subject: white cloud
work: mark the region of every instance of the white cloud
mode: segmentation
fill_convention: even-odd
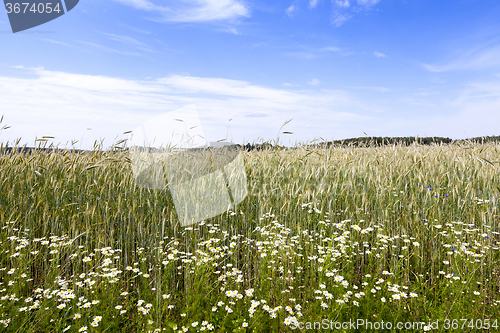
[[[71,140],[78,140],[85,134],[83,148],[90,148],[95,140],[104,139],[105,148],[124,132],[132,129],[149,118],[186,105],[195,104],[199,112],[205,134],[210,142],[221,139],[220,135],[227,132],[227,119],[232,118],[231,129],[234,141],[240,143],[245,139],[250,142],[258,138],[273,139],[279,128],[286,119],[294,118],[294,124],[289,130],[294,132],[294,140],[308,140],[322,133],[324,137],[337,130],[336,135],[347,136],[346,130],[351,128],[347,124],[358,126],[358,122],[366,123],[372,120],[372,116],[357,114],[353,107],[356,103],[347,92],[332,90],[313,90],[291,91],[260,86],[245,81],[220,78],[206,78],[182,75],[175,75],[149,80],[132,80],[101,76],[76,74],[46,70],[42,68],[34,69],[17,68],[24,72],[22,78],[0,76],[0,98],[5,117],[4,122],[12,127],[8,131],[0,132],[0,140],[12,142],[21,137],[23,142],[33,146],[35,136],[51,135],[56,137],[55,142],[63,145]],[[319,124],[324,127],[320,130],[310,129]]]
[[[357,0],[358,7],[354,6],[354,8],[350,9],[352,3],[348,0],[332,0],[334,5],[334,9],[332,15],[331,23],[336,26],[339,27],[348,20],[354,16],[349,13],[355,13],[361,11],[362,9],[369,10],[373,6],[381,0]]]
[[[315,78],[310,81],[306,83],[310,85],[316,86],[320,84],[320,81],[317,79]]]
[[[13,127],[0,133],[0,141],[11,143],[21,136],[21,142],[33,145],[35,136],[51,135],[56,137],[55,142],[63,145],[71,140],[80,140],[84,134],[83,148],[91,148],[94,140],[104,138],[105,148],[124,132],[133,129],[144,121],[168,111],[190,104],[196,105],[208,141],[222,140],[230,123],[234,142],[242,143],[243,139],[251,142],[259,137],[266,140],[275,138],[279,128],[286,119],[294,119],[285,129],[293,133],[291,145],[297,140],[304,141],[319,137],[340,139],[361,136],[363,131],[375,136],[431,135],[457,137],[488,135],[498,135],[500,131],[500,80],[488,82],[474,82],[454,98],[439,99],[440,95],[420,96],[402,103],[403,97],[416,97],[412,95],[400,96],[384,87],[352,87],[360,92],[355,94],[344,91],[323,89],[274,88],[256,85],[246,81],[184,75],[171,75],[160,78],[141,80],[124,79],[105,76],[85,75],[45,70],[41,68],[31,69],[17,66],[15,70],[21,73],[20,77],[0,75],[0,97],[5,124]],[[364,93],[362,89],[385,93]],[[355,95],[364,96],[361,102]]]
[[[240,33],[236,28],[230,27],[225,30],[223,31],[228,32],[234,34],[239,35]]]
[[[291,17],[294,15],[297,9],[294,4],[293,6],[293,4],[289,6],[285,11],[288,16]]]
[[[471,104],[475,101],[482,100],[495,101],[500,102],[500,81],[486,81],[484,82],[475,82],[469,83],[467,88],[461,91],[460,95],[455,101],[456,105],[465,104]]]
[[[301,59],[305,59],[307,60],[311,59],[315,59],[326,56],[328,52],[332,52],[339,53],[343,50],[337,47],[328,46],[330,47],[316,48],[302,46],[303,51],[297,51],[289,52],[285,53],[285,55]],[[345,53],[342,55],[350,55],[346,53]]]
[[[55,44],[66,46],[73,47],[75,46],[64,42],[63,42],[51,39],[45,38],[41,38],[41,40]]]
[[[319,49],[317,48],[308,47],[302,46],[303,51],[297,51],[289,52],[285,53],[285,55],[301,59],[314,59],[322,57],[326,56],[326,52],[337,52],[335,53],[341,52],[341,49],[337,47],[324,47]]]
[[[240,0],[179,0],[169,1],[169,7],[159,6],[147,0],[113,0],[140,10],[155,12],[162,15],[160,19],[150,19],[155,21],[178,22],[204,22],[236,19],[242,17],[248,17],[250,14],[248,7]]]
[[[386,57],[386,55],[382,53],[375,51],[374,54],[375,57]]]
[[[335,52],[339,52],[340,50],[340,48],[336,47],[325,47],[320,50]]]
[[[301,59],[309,60],[312,59],[316,59],[320,57],[320,54],[314,51],[299,51],[295,52],[289,52],[285,53],[285,55],[296,58]]]
[[[146,47],[148,46],[148,45],[133,38],[132,37],[102,32],[93,30],[108,37],[108,39],[119,42],[126,45],[131,46],[137,49],[149,52],[156,52]],[[135,53],[131,53],[131,54],[136,55]]]
[[[185,2],[192,5],[184,5],[177,6],[171,13],[165,13],[163,18],[167,21],[178,22],[203,22],[225,20],[232,20],[250,16],[250,12],[247,6],[240,0],[190,0]]]
[[[158,6],[146,0],[113,0],[115,1],[132,7],[136,9],[150,11],[156,11],[167,12],[171,10],[168,7]]]
[[[352,18],[352,15],[336,13],[334,13],[332,20],[332,24],[333,24],[337,27],[339,27],[344,23],[351,18]]]
[[[141,56],[141,54],[134,52],[123,51],[115,49],[105,46],[95,43],[84,41],[77,41],[80,43],[86,45],[91,46],[102,51],[116,53],[122,54],[124,55]]]
[[[337,6],[341,7],[346,8],[350,6],[350,4],[349,0],[334,0],[334,2]]]
[[[371,91],[384,92],[390,92],[391,90],[390,88],[384,87],[372,87],[359,86],[355,87],[350,87],[354,89],[359,89]]]
[[[318,4],[320,0],[309,0],[309,7],[311,8],[315,8]]]
[[[127,36],[118,35],[110,33],[103,32],[97,31],[93,30],[108,37],[111,40],[117,41],[125,44],[139,46],[137,45],[143,46],[147,45],[131,37]]]
[[[123,24],[119,25],[122,26],[126,27],[131,30],[137,32],[144,34],[149,34],[147,35],[151,34],[151,32],[144,30],[133,27],[126,25],[121,25]]]
[[[500,65],[500,46],[486,47],[482,46],[478,46],[462,52],[458,52],[460,55],[454,59],[442,64],[421,64],[425,69],[432,72],[442,72],[462,70],[476,70],[490,68],[498,68]]]
[[[262,113],[249,113],[244,115],[246,117],[266,117],[269,115]]]
[[[378,3],[381,0],[357,0],[357,2],[359,5],[363,5],[364,6],[370,7]]]
[[[247,98],[253,98],[283,102],[287,104],[299,102],[302,97],[300,95],[282,90],[267,88],[256,86],[244,81],[219,78],[205,78],[181,75],[172,75],[165,78],[157,79],[155,82],[175,90],[176,92],[185,93],[207,94],[229,96]]]
[[[456,98],[446,103],[445,107],[455,112],[446,112],[442,115],[438,114],[430,119],[431,125],[428,129],[434,133],[445,130],[447,136],[461,137],[466,138],[500,134],[500,101],[500,81],[492,81],[488,82],[476,82],[472,83],[465,89],[459,92]]]

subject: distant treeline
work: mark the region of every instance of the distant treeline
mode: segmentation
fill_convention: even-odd
[[[319,143],[313,143],[306,145],[309,147],[320,147],[324,148],[333,147],[378,147],[394,145],[408,146],[414,144],[426,145],[437,144],[437,145],[458,143],[461,144],[482,144],[492,142],[500,142],[500,136],[485,136],[466,139],[462,139],[454,140],[449,138],[439,137],[362,137],[330,141],[326,141]],[[257,150],[284,149],[285,147],[273,144],[269,142],[253,144],[248,143],[245,145],[235,144],[235,146],[247,151]],[[19,152],[30,154],[34,151],[42,151],[48,153],[54,151],[69,151],[75,153],[91,152],[87,150],[50,148],[36,148],[23,146],[23,147],[14,148]],[[2,145],[0,148],[0,154],[11,153],[14,147],[6,147]],[[128,150],[128,148],[118,147],[117,146],[107,150],[111,151]]]
[[[29,155],[30,155],[34,152],[44,152],[49,153],[55,151],[61,152],[66,151],[68,151],[74,153],[80,153],[91,152],[89,151],[77,149],[71,149],[49,148],[39,148],[23,146],[14,148],[15,147],[9,147],[1,146],[0,149],[0,154],[6,154],[11,153],[14,151],[25,153]]]
[[[482,144],[490,142],[500,142],[500,136],[485,136],[466,139],[461,139],[455,140],[443,137],[362,137],[339,140],[321,142],[307,145],[311,147],[379,147],[393,145],[409,146],[415,143],[422,145],[430,145],[435,144],[439,145],[444,144],[461,143]],[[278,146],[274,146],[270,143],[265,142],[261,144],[247,144],[241,147],[247,151],[256,150],[263,150],[271,148],[275,148]]]
[[[342,140],[338,140],[330,142],[326,142],[326,146],[350,146],[361,147],[378,146],[397,145],[408,146],[414,144],[427,145],[438,144],[436,145],[458,143],[472,143],[481,144],[491,142],[500,142],[500,136],[487,136],[483,137],[478,137],[467,139],[454,140],[446,137],[362,137]],[[323,143],[318,145],[325,145]]]

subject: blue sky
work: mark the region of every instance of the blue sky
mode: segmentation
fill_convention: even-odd
[[[285,121],[292,119],[282,130],[294,133],[279,135],[284,144],[322,139],[328,140],[365,136],[442,136],[455,139],[500,134],[500,3],[490,0],[294,0],[280,1],[242,0],[82,0],[72,11],[55,20],[23,32],[12,34],[6,12],[0,13],[0,114],[11,128],[0,133],[0,141],[4,142],[22,138],[21,142],[32,146],[36,137],[53,136],[52,142],[66,147],[71,140],[78,140],[77,147],[90,148],[95,140],[102,140],[105,147],[127,136],[123,133],[158,115],[188,105],[196,105],[207,142],[225,139],[238,143],[275,139]]]

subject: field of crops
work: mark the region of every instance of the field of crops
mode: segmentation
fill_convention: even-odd
[[[473,331],[481,324],[496,332],[500,315],[500,254],[499,250],[500,144],[480,144],[354,148],[307,148],[243,152],[249,195],[234,210],[185,228],[180,227],[169,190],[147,190],[136,186],[127,153],[96,151],[89,154],[64,152],[22,154],[14,151],[0,155],[0,329],[9,332],[270,332],[305,331],[310,325],[364,320],[372,323],[423,322],[406,331],[437,331],[431,324],[439,319],[439,331],[445,331],[444,320],[454,320],[465,331]],[[351,327],[337,331],[354,332]]]

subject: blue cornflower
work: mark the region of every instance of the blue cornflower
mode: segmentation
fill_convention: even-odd
[[[423,222],[427,222],[427,219],[423,219]]]
[[[431,191],[434,189],[430,188],[428,189]]]
[[[446,197],[449,197],[449,195],[447,194],[443,195]]]
[[[437,198],[438,196],[439,195],[435,195],[433,196]]]

